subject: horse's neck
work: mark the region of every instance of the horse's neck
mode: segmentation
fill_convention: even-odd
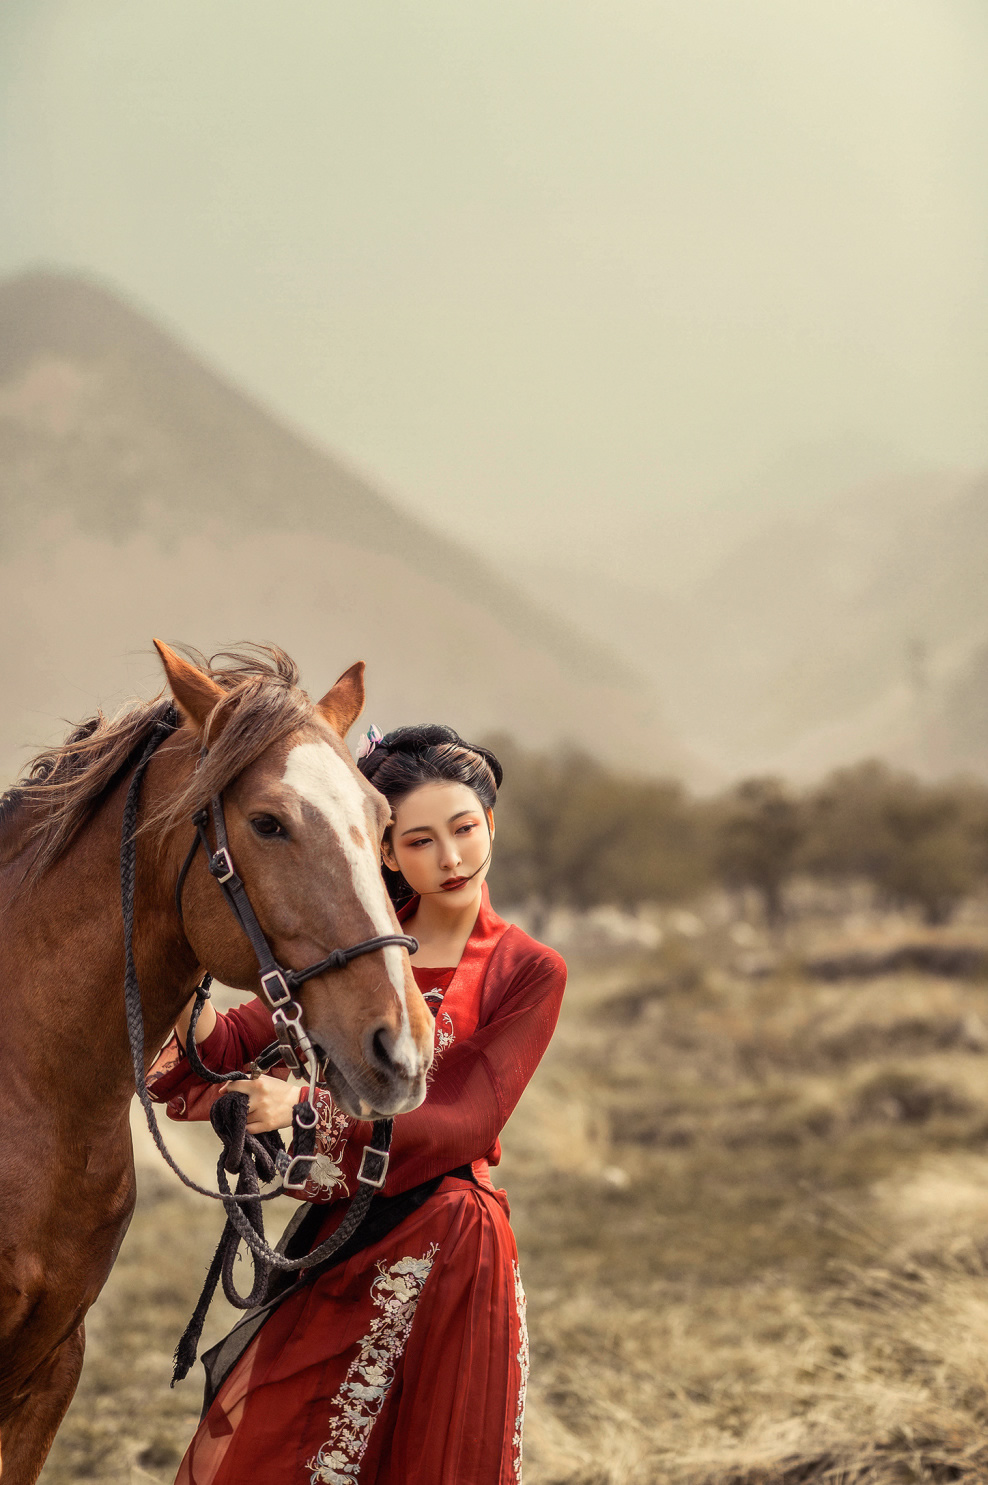
[[[91,1079],[92,1097],[120,1098],[133,1092],[133,1073],[124,1017],[124,958],[119,856],[125,782],[105,801],[63,857],[36,881],[21,882],[0,911],[0,927],[8,963],[7,981],[18,1024],[33,1048],[62,1066],[58,1082]],[[140,842],[134,940],[144,1013],[146,1055],[153,1057],[191,991],[197,967],[170,900],[174,884],[170,851],[157,852],[155,842]],[[23,859],[16,864],[18,877],[23,873]]]

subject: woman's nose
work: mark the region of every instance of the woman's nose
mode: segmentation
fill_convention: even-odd
[[[447,842],[441,853],[440,868],[446,870],[458,867],[461,863],[461,858],[454,842]]]

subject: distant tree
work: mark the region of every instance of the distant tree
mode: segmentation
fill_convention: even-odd
[[[775,777],[745,779],[714,804],[713,852],[717,870],[727,886],[752,888],[760,895],[767,923],[777,924],[784,914],[783,888],[795,869],[805,832],[804,812],[800,801]]]
[[[972,781],[930,785],[875,760],[835,771],[817,787],[799,796],[776,777],[749,778],[712,801],[694,801],[677,782],[627,776],[576,750],[531,751],[504,737],[490,739],[505,767],[505,780],[497,808],[498,846],[491,869],[492,888],[503,902],[528,904],[538,926],[558,906],[582,909],[609,903],[631,910],[644,903],[688,900],[716,877],[729,886],[750,888],[760,896],[767,922],[776,924],[783,915],[786,884],[798,870],[833,880],[870,880],[886,902],[917,906],[931,923],[944,922],[988,873],[988,788]]]
[[[631,910],[645,902],[672,902],[690,899],[709,884],[711,878],[710,859],[703,814],[677,781],[624,779],[612,781],[613,808],[620,800],[625,825],[611,846],[602,852],[598,865],[600,877],[598,900],[614,902]]]
[[[949,921],[959,903],[974,890],[983,867],[967,790],[946,785],[925,787],[913,781],[886,802],[885,818],[892,846],[879,882],[893,900],[917,905],[931,925]]]
[[[869,760],[833,772],[808,794],[806,805],[806,835],[800,863],[812,874],[837,880],[870,879],[877,882],[883,874],[890,848],[885,811],[889,799],[898,787],[898,776],[885,764],[877,760]]]
[[[492,868],[492,885],[503,900],[529,903],[538,924],[554,907],[586,908],[608,902],[631,909],[645,902],[682,899],[693,895],[705,881],[706,867],[698,821],[683,788],[674,782],[635,779],[619,775],[584,753],[574,750],[535,752],[522,749],[507,738],[490,740],[505,768],[505,779],[497,810],[498,847]]]
[[[930,784],[874,760],[832,773],[809,797],[807,809],[808,829],[804,860],[808,870],[837,879],[869,878],[887,901],[899,907],[917,906],[929,923],[948,922],[960,901],[975,889],[985,874],[988,851],[988,790],[972,780]]]

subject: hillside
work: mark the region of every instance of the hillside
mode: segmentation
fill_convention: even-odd
[[[371,717],[383,726],[435,716],[474,734],[498,728],[534,744],[567,738],[613,758],[631,741],[644,763],[659,770],[684,766],[649,686],[611,652],[524,595],[477,555],[419,521],[330,454],[315,448],[198,361],[175,340],[98,285],[40,272],[0,284],[0,616],[7,641],[1,668],[8,704],[0,721],[0,771],[9,776],[29,748],[58,735],[57,716],[74,716],[158,685],[158,669],[147,654],[152,633],[210,650],[245,638],[276,641],[296,657],[312,690],[324,688],[354,657],[368,660]]]
[[[682,598],[644,587],[602,589],[561,574],[528,574],[564,613],[578,613],[648,677],[667,701],[670,717],[687,744],[723,774],[767,769],[809,778],[837,764],[874,754],[931,775],[962,769],[988,774],[988,664],[988,612],[984,600],[984,575],[988,570],[988,478],[938,474],[863,484],[802,515],[795,491],[792,515],[767,522],[737,545],[715,569]]]

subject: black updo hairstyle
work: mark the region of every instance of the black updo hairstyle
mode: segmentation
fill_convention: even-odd
[[[464,741],[454,729],[440,724],[402,727],[388,733],[370,754],[358,761],[357,768],[386,798],[394,811],[404,798],[422,785],[433,783],[463,783],[476,794],[485,810],[493,809],[503,775],[500,763],[491,750]],[[402,874],[381,866],[391,900],[399,907],[413,894]]]

